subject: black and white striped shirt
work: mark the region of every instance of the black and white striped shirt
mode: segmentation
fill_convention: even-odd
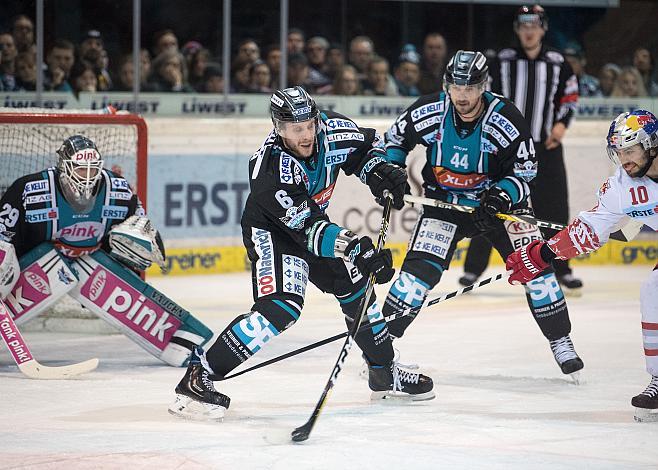
[[[529,59],[522,48],[508,48],[500,51],[490,67],[491,83],[491,90],[508,98],[516,105],[528,121],[533,139],[536,143],[543,143],[550,134],[553,126],[556,122],[561,122],[568,126],[574,114],[578,96],[578,81],[570,65],[559,51],[543,45],[539,56],[533,60]]]

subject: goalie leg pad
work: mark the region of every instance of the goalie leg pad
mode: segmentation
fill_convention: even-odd
[[[78,280],[65,259],[54,247],[51,243],[43,243],[24,255],[19,261],[20,265],[20,275],[13,289],[5,298],[5,302],[17,325],[24,324],[41,313],[46,311],[77,286]]]
[[[0,299],[4,299],[12,290],[17,281],[20,274],[20,269],[18,259],[15,252],[14,246],[0,237]]]
[[[131,271],[102,251],[98,251],[92,254],[81,257],[73,261],[73,268],[77,271],[80,281],[77,287],[71,292],[71,296],[80,302],[92,312],[118,329],[154,356],[173,366],[185,366],[194,347],[203,345],[212,338],[212,331],[172,300],[143,281]]]

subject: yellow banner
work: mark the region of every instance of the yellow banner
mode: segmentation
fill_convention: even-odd
[[[166,262],[169,269],[168,275],[211,274],[244,271],[249,271],[250,265],[243,246],[228,246],[226,247],[210,247],[178,249],[168,249]],[[615,264],[620,265],[655,265],[658,261],[658,241],[641,240],[624,243],[611,241],[599,250],[593,253],[573,259],[574,264],[593,265]],[[386,247],[392,249],[394,264],[397,268],[401,267],[407,248],[407,243],[392,243]],[[463,266],[469,240],[462,240],[458,244],[450,266]],[[503,261],[495,251],[491,254],[490,265],[502,265]],[[162,275],[157,266],[152,266],[146,273],[150,276],[157,276]]]

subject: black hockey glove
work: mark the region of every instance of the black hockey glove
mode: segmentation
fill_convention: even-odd
[[[487,231],[495,228],[498,220],[496,213],[508,213],[513,205],[509,194],[504,191],[497,186],[493,186],[481,196],[480,206],[476,208],[473,214],[473,221],[476,227],[480,231]]]
[[[409,192],[409,186],[407,182],[407,174],[405,169],[390,163],[384,163],[379,165],[368,174],[367,183],[373,195],[375,196],[378,203],[383,206],[385,199],[383,196],[385,190],[389,191],[393,198],[392,207],[400,211],[404,206],[403,196]]]
[[[356,265],[360,272],[365,275],[374,274],[376,284],[384,284],[391,280],[395,272],[392,266],[392,254],[390,249],[384,249],[377,253],[371,239],[367,235],[349,243],[345,251],[346,256],[352,263]]]

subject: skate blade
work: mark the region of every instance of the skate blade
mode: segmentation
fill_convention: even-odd
[[[581,377],[580,371],[577,371],[570,374],[569,375],[573,384],[575,385],[579,385],[582,383],[581,379],[580,375]]]
[[[637,422],[658,422],[658,409],[653,409],[637,408],[636,406],[635,411],[634,420]]]
[[[177,394],[174,403],[168,407],[168,412],[173,415],[185,419],[197,421],[215,421],[219,422],[223,421],[226,408],[222,406],[202,403],[184,395]]]
[[[410,394],[402,392],[384,391],[373,391],[371,394],[371,401],[380,401],[385,400],[393,402],[405,402],[428,401],[434,399],[436,395],[433,391],[426,392],[421,394]]]

